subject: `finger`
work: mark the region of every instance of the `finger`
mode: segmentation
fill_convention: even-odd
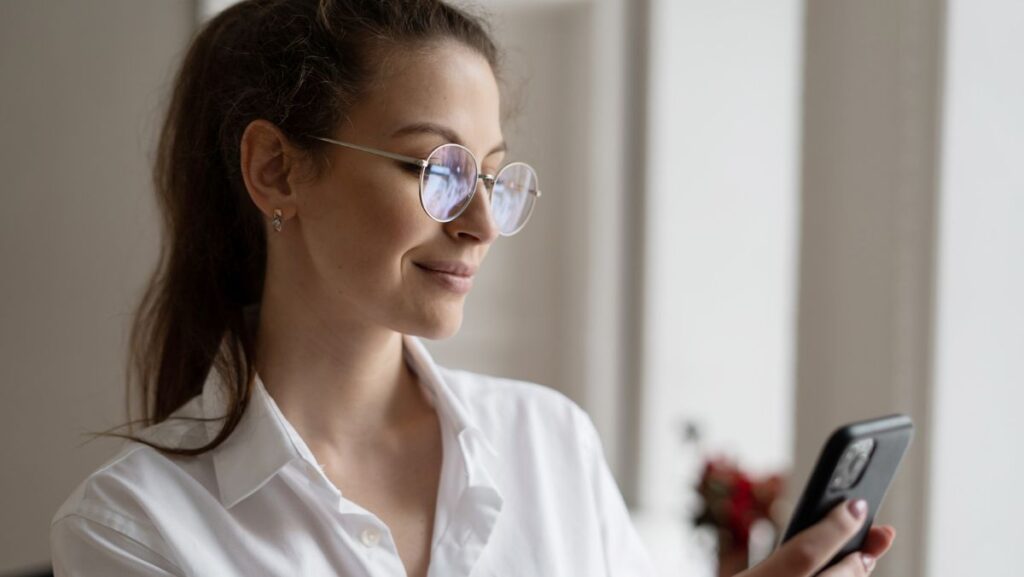
[[[864,545],[861,550],[877,559],[881,558],[891,547],[895,538],[895,528],[887,526],[875,526],[870,529]]]
[[[809,576],[828,562],[860,529],[865,521],[867,505],[863,500],[850,501],[837,504],[823,520],[799,533],[780,547],[778,551],[762,563],[779,574],[799,576]]]
[[[818,577],[864,577],[870,574],[873,570],[876,563],[876,559],[861,552],[855,552],[848,555],[839,563],[830,568],[826,571],[821,573]]]

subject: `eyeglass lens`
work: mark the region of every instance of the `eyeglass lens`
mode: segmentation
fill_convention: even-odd
[[[534,170],[529,165],[522,163],[513,163],[504,167],[496,177],[492,193],[491,205],[493,218],[501,231],[507,235],[516,233],[526,222],[532,211],[536,197],[531,191],[537,190],[537,176]]]
[[[442,146],[435,150],[427,160],[421,179],[422,204],[428,214],[439,221],[446,222],[458,217],[468,205],[477,186],[478,173],[475,159],[467,149],[454,144]],[[492,192],[491,205],[493,218],[500,231],[506,235],[514,234],[523,226],[530,215],[536,196],[529,192],[537,189],[537,177],[535,171],[527,164],[516,162],[506,166],[496,176]]]
[[[446,145],[435,150],[427,160],[428,164],[424,169],[421,178],[422,201],[424,209],[435,219],[447,222],[457,217],[469,203],[478,174],[474,158],[459,146]]]

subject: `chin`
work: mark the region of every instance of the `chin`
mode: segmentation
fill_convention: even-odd
[[[432,340],[443,340],[451,337],[457,334],[461,327],[463,318],[461,308],[457,311],[439,311],[441,314],[425,320],[413,334]]]

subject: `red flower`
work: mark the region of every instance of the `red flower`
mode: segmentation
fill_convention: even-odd
[[[772,521],[770,513],[773,504],[782,493],[783,479],[781,475],[772,475],[760,480],[753,480],[732,462],[719,456],[705,462],[697,490],[703,502],[703,509],[694,520],[697,526],[705,525],[714,527],[721,537],[720,549],[746,549],[749,544],[750,531],[753,524],[760,519]]]

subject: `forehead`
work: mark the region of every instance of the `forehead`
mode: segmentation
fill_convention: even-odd
[[[500,121],[500,98],[498,85],[491,67],[484,57],[472,49],[455,42],[441,42],[409,49],[393,50],[382,59],[379,76],[350,115],[351,127],[358,131],[371,133],[374,140],[380,142],[399,129],[414,123],[435,123],[449,128],[463,139],[463,143],[475,152],[489,149],[502,140]]]

